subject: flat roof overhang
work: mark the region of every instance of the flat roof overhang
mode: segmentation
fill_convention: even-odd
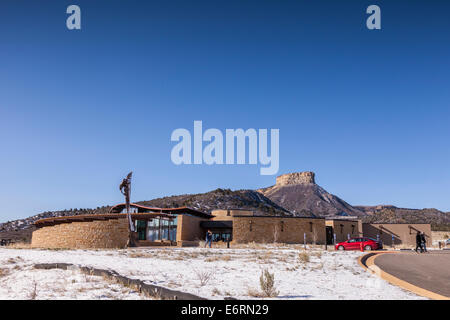
[[[147,213],[145,211],[150,211],[155,213],[178,214],[189,214],[194,216],[211,219],[214,216],[188,207],[168,208],[149,207],[137,204],[131,203],[130,207],[138,209],[138,213],[134,214]],[[114,206],[110,209],[110,213],[118,213],[122,212],[122,210],[126,208],[126,203],[122,203]]]
[[[234,226],[233,225],[232,221],[202,221],[201,220],[200,225],[202,228],[211,229],[230,229]]]
[[[53,217],[41,219],[34,222],[35,227],[39,227],[50,226],[64,223],[79,222],[85,222],[107,220],[118,219],[122,218],[126,218],[127,214],[125,213],[117,214],[119,213],[111,213],[109,214],[99,214],[77,215],[71,216]],[[164,213],[153,212],[151,213],[132,213],[131,215],[132,219],[149,219],[163,217],[172,217],[172,215]]]
[[[120,213],[127,205],[124,203],[113,206],[108,214],[97,214],[79,215],[56,217],[51,217],[38,220],[33,223],[37,227],[51,226],[58,224],[76,222],[84,222],[105,220],[125,218],[127,214],[125,213]],[[161,217],[165,217],[169,218],[179,214],[186,214],[209,219],[213,217],[212,215],[193,209],[187,207],[171,208],[166,208],[148,207],[136,204],[130,204],[130,207],[136,208],[142,212],[132,213],[131,214],[132,219],[149,219]],[[147,210],[151,212],[143,212]]]

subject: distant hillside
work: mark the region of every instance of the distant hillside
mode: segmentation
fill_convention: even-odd
[[[258,215],[292,215],[289,211],[278,205],[263,195],[253,190],[241,190],[233,191],[229,189],[217,189],[206,193],[178,195],[160,198],[147,201],[141,201],[136,203],[147,206],[164,207],[180,207],[184,206],[208,213],[215,209],[242,209],[253,210]]]
[[[433,230],[446,231],[450,231],[450,212],[443,212],[436,209],[416,209],[398,208],[394,206],[358,206],[356,207],[364,211],[369,215],[363,217],[363,222],[374,223],[430,223]]]
[[[335,195],[329,193],[315,183],[315,174],[312,172],[301,172],[282,175],[277,177],[275,185],[267,188],[259,189],[258,191],[274,202],[290,211],[294,213],[306,212],[310,212],[316,216],[364,216],[366,213],[352,206]]]

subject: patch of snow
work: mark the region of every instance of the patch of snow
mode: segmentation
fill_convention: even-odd
[[[306,250],[310,258],[310,262],[302,262],[298,254],[304,250],[290,246],[268,246],[264,249],[254,248],[233,249],[211,248],[141,248],[118,250],[49,250],[27,249],[0,249],[0,265],[5,265],[10,258],[16,259],[16,265],[25,269],[16,271],[11,270],[12,274],[0,278],[1,286],[0,297],[16,299],[24,298],[32,280],[43,284],[43,297],[48,293],[44,283],[63,281],[69,289],[66,295],[77,299],[99,299],[102,295],[93,289],[92,293],[77,292],[79,287],[90,286],[89,282],[82,283],[82,275],[62,276],[69,271],[55,270],[33,270],[27,266],[36,263],[67,263],[113,270],[125,276],[142,280],[148,283],[190,293],[211,299],[222,299],[227,296],[232,296],[238,299],[256,299],[248,294],[260,290],[259,280],[262,270],[267,269],[275,275],[275,286],[279,293],[276,299],[426,299],[394,286],[363,269],[357,264],[357,258],[364,253],[357,251],[327,251],[316,248]],[[123,299],[129,296],[116,294],[114,298]],[[12,289],[14,283],[19,283],[17,292]],[[70,283],[74,279],[78,283],[78,287]],[[9,285],[8,289],[4,289],[4,283]]]
[[[0,278],[0,300],[68,300],[66,299],[77,300],[130,300],[149,299],[136,292],[119,284],[109,282],[102,277],[88,275],[84,274],[77,270],[63,270],[59,269],[41,270],[35,269],[31,265],[19,257],[11,257],[5,261],[1,261]]]

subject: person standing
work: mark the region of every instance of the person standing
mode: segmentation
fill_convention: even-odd
[[[427,252],[426,245],[426,237],[424,232],[421,233],[421,238],[422,250],[425,252]]]
[[[212,238],[212,233],[209,229],[206,234],[205,244],[205,248],[208,244],[210,249],[211,248]]]
[[[421,253],[422,251],[423,253],[422,242],[422,237],[420,232],[418,231],[416,235],[416,246],[415,250],[417,253],[419,248]]]

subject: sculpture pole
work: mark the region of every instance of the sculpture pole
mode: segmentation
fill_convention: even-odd
[[[136,247],[133,235],[135,231],[134,224],[131,217],[130,203],[131,185],[132,172],[130,172],[127,176],[122,182],[119,187],[121,192],[125,197],[126,205],[126,210],[128,222],[129,236],[128,243],[127,247]]]

